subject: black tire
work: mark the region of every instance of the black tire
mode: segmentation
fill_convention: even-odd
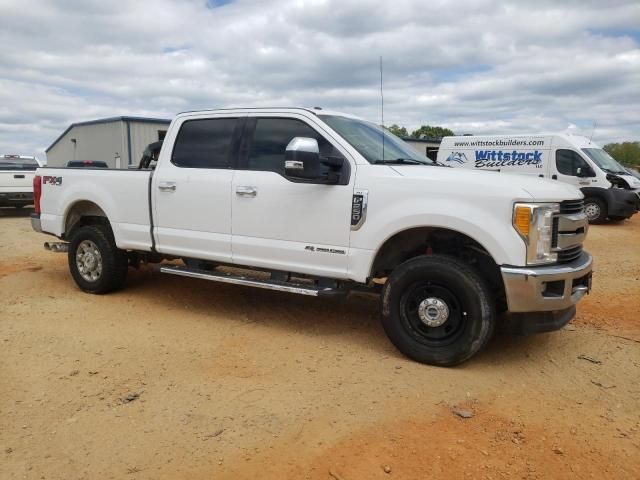
[[[613,222],[621,222],[629,218],[630,217],[624,216],[609,216],[609,220]]]
[[[605,222],[608,214],[607,210],[607,206],[605,202],[598,198],[595,197],[585,198],[584,204],[585,212],[587,215],[590,224],[601,224]]]
[[[126,252],[117,248],[111,229],[106,225],[86,225],[79,228],[73,232],[69,243],[68,258],[69,269],[77,285],[85,292],[96,294],[105,294],[122,288],[126,280],[128,269],[128,260]],[[78,258],[78,255],[84,255],[83,259]],[[99,272],[97,265],[100,265]]]
[[[468,360],[486,345],[494,333],[496,321],[495,307],[488,285],[475,270],[455,257],[442,255],[418,256],[400,265],[392,272],[384,286],[382,294],[382,320],[384,329],[391,342],[406,356],[419,362],[439,366],[452,366]],[[431,318],[440,311],[443,302],[449,312],[441,325],[428,326],[421,316],[429,321],[442,322],[443,317]],[[427,301],[439,300],[433,308]]]

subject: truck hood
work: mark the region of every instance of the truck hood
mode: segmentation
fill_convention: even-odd
[[[466,189],[476,186],[484,188],[478,190],[484,190],[487,186],[513,198],[525,198],[529,197],[535,202],[555,202],[572,199],[580,199],[584,197],[577,187],[558,181],[523,175],[486,171],[441,167],[410,165],[394,165],[390,167],[401,176],[416,178],[435,179],[455,185],[457,184]]]

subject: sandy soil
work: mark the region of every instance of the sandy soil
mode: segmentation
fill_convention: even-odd
[[[499,337],[479,356],[459,368],[443,369],[416,364],[402,357],[386,339],[379,322],[376,301],[361,297],[329,301],[161,275],[147,268],[131,275],[126,290],[105,297],[80,293],[69,276],[64,255],[45,252],[41,246],[46,237],[31,232],[27,216],[0,210],[0,479],[236,479],[240,478],[353,480],[357,479],[518,478],[640,478],[640,217],[620,224],[591,227],[587,245],[597,259],[593,293],[579,305],[577,320],[563,331],[527,338]],[[461,418],[455,410],[470,412],[472,418]]]

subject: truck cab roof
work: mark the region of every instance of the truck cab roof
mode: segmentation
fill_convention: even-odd
[[[228,108],[224,108],[210,109],[187,111],[179,113],[177,117],[197,114],[200,115],[226,113],[230,114],[233,113],[295,113],[302,111],[316,115],[324,115],[341,116],[355,119],[364,120],[361,118],[347,113],[331,110],[327,110],[320,107],[230,107]]]

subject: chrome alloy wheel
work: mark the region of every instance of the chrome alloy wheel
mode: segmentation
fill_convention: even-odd
[[[96,244],[90,240],[83,240],[78,246],[76,250],[76,264],[79,272],[83,279],[89,282],[95,282],[100,278],[103,268],[102,257]]]

